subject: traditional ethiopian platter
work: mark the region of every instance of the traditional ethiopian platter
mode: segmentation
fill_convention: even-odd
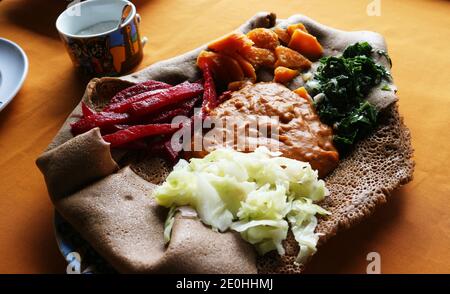
[[[301,273],[316,251],[331,237],[371,215],[378,206],[386,201],[391,191],[411,180],[414,167],[409,133],[398,112],[396,90],[390,71],[392,65],[382,35],[368,31],[346,32],[328,27],[301,15],[295,15],[287,19],[277,19],[274,14],[261,12],[237,30],[202,47],[172,59],[156,63],[139,72],[119,78],[98,78],[91,80],[80,103],[69,117],[49,147],[36,161],[44,176],[49,194],[59,214],[118,272],[131,273]]]

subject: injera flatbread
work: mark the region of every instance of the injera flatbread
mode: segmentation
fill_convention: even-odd
[[[380,204],[385,203],[391,191],[411,180],[414,166],[409,131],[403,122],[398,112],[396,91],[382,91],[376,88],[368,95],[368,100],[380,110],[380,124],[372,134],[357,144],[352,152],[341,160],[337,169],[325,178],[326,184],[332,194],[320,204],[332,213],[328,218],[320,218],[316,231],[323,234],[319,241],[319,250],[321,245],[341,230],[346,229],[372,214]],[[122,242],[118,245],[105,236],[117,232],[110,220],[115,214],[123,215],[127,213],[139,217],[128,211],[118,211],[123,206],[113,205],[115,209],[108,209],[107,202],[103,201],[99,204],[82,191],[69,196],[51,195],[57,209],[103,257],[121,272],[171,272],[168,268],[157,270],[145,264],[147,255],[143,251],[133,252],[136,248],[129,244],[144,236],[130,236],[134,232],[121,232]],[[187,79],[193,81],[202,76],[195,64],[197,54],[206,47],[202,47],[172,59],[156,63],[141,71],[118,79],[114,78],[92,79],[82,99],[95,108],[100,109],[118,91],[138,82],[152,79],[175,84]],[[376,33],[363,31],[353,32],[345,32],[322,25],[302,15],[295,15],[285,20],[276,20],[274,14],[262,12],[252,18],[239,29],[244,33],[256,27],[271,27],[275,25],[285,27],[289,24],[302,22],[311,33],[317,37],[324,48],[326,55],[340,53],[348,45],[360,41],[367,41],[376,49],[386,50],[384,38]],[[146,180],[155,184],[161,183],[170,170],[170,166],[162,159],[143,154],[134,154],[114,151],[112,156],[122,168],[130,163],[131,169],[125,167],[118,174],[133,178],[134,172]],[[301,273],[304,267],[295,266],[293,262],[298,252],[298,247],[291,233],[285,243],[286,255],[280,257],[274,252],[258,258],[257,263],[258,273]],[[38,164],[47,179],[48,173],[46,169],[52,169],[52,163],[46,159],[55,148],[66,142],[73,141],[69,124],[79,119],[81,112],[79,104],[69,117],[48,148],[46,153],[38,159]],[[108,182],[108,178],[117,175],[111,174],[106,178],[94,183],[94,179],[83,179],[84,183],[93,182],[83,190],[89,190],[100,182]],[[238,254],[251,254],[245,246],[235,240],[233,244],[239,248]],[[130,246],[127,251],[138,256],[124,256],[124,250],[116,250],[116,246]],[[179,271],[203,272],[195,266],[182,267]],[[254,272],[250,261],[246,260],[247,267],[238,272]],[[288,86],[293,89],[303,83],[299,77]],[[259,72],[259,77],[264,80],[272,78],[268,72]],[[381,56],[378,61],[389,68],[387,61]],[[229,271],[238,270],[239,264],[234,267],[227,264]],[[178,252],[179,257],[188,258],[188,253]],[[137,262],[139,254],[143,255],[141,262]],[[395,85],[390,84],[391,89],[396,90]],[[109,168],[114,171],[114,166],[110,164]],[[221,270],[212,268],[213,273]],[[102,216],[98,216],[98,211],[103,212]],[[45,160],[47,167],[42,167]],[[49,187],[50,194],[54,187]],[[133,179],[133,183],[141,180]],[[130,258],[135,260],[130,264]],[[78,186],[72,183],[71,187]],[[181,217],[178,213],[177,220]]]

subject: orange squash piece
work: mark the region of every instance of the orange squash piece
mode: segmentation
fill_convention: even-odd
[[[241,56],[251,63],[255,68],[260,67],[258,66],[263,66],[272,68],[274,66],[276,59],[275,54],[270,50],[262,48],[260,48],[252,46],[252,47],[245,48],[239,52]]]
[[[289,82],[296,77],[299,73],[299,71],[297,70],[290,69],[286,67],[281,66],[277,66],[274,72],[274,81],[278,83],[287,83]]]
[[[309,58],[314,60],[320,58],[323,53],[323,49],[316,37],[299,29],[296,29],[292,35],[288,47],[295,50]]]
[[[276,64],[275,62],[275,67],[282,66],[287,67],[293,69],[305,70],[311,67],[311,61],[310,61],[302,55],[296,51],[286,47],[282,46],[278,46],[275,50],[275,55],[277,59]]]
[[[234,54],[229,54],[229,56],[235,59],[239,64],[246,78],[247,77],[251,79],[251,80],[256,81],[257,78],[255,69],[252,64],[240,55],[237,53],[232,53]]]
[[[293,91],[294,92],[306,100],[310,101],[311,98],[307,91],[305,87],[304,88],[303,86],[298,88]]]
[[[237,81],[229,83],[227,88],[229,92],[230,91],[237,91],[244,87],[244,86],[252,83],[247,80],[242,80],[244,81]]]
[[[269,29],[265,28],[256,28],[247,33],[248,38],[254,42],[254,46],[271,50],[273,50],[279,45],[278,36],[275,32]]]
[[[197,64],[201,69],[203,63],[207,63],[211,68],[217,82],[227,86],[231,82],[235,81],[239,81],[244,79],[244,74],[238,62],[234,59],[230,57],[223,54],[207,51],[203,50],[198,56],[197,60]]]
[[[301,23],[299,23],[297,24],[289,25],[287,28],[287,34],[288,32],[289,36],[293,36],[292,35],[296,29],[299,29],[307,33],[309,32],[307,31],[305,26]]]
[[[237,52],[246,48],[250,47],[255,43],[251,40],[244,34],[237,32],[235,32],[215,41],[208,45],[208,49],[216,52],[233,53]]]
[[[274,32],[277,34],[279,39],[283,45],[288,45],[289,41],[290,43],[290,38],[291,38],[286,29],[281,28],[277,27],[275,29],[274,27]]]

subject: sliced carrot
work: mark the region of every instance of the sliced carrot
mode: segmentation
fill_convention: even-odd
[[[265,28],[256,28],[247,33],[248,38],[254,42],[254,46],[271,50],[273,50],[279,45],[278,36],[275,32],[269,29]]]
[[[260,48],[252,46],[252,47],[245,48],[239,52],[241,56],[245,58],[247,60],[256,68],[260,66],[271,67],[273,67],[276,60],[275,54],[270,50],[262,48]]]
[[[290,69],[286,67],[281,66],[277,66],[274,72],[274,81],[278,83],[287,83],[289,82],[296,77],[299,73],[299,71],[297,70]]]
[[[277,34],[279,39],[283,45],[288,45],[289,42],[291,37],[290,36],[287,31],[287,30],[282,28],[276,27],[275,29],[274,27],[274,32]]]
[[[311,98],[307,91],[305,87],[304,88],[303,86],[298,88],[293,91],[294,92],[300,96],[301,97],[309,101]]]
[[[282,66],[287,67],[293,69],[298,69],[303,70],[307,69],[311,67],[311,62],[301,54],[296,51],[286,47],[282,46],[278,46],[275,50],[275,53],[277,60],[275,64],[275,67]]]
[[[296,23],[298,24],[289,25],[287,29],[287,34],[288,32],[289,36],[293,36],[292,35],[296,29],[299,29],[307,33],[309,32],[307,31],[305,26],[301,23]]]
[[[197,64],[201,69],[203,63],[206,62],[210,67],[217,81],[218,82],[226,85],[230,82],[235,81],[239,81],[244,79],[244,74],[239,63],[235,59],[223,54],[207,51],[203,50],[199,55],[197,59]]]
[[[245,34],[239,32],[235,32],[215,41],[208,45],[208,49],[218,52],[233,53],[237,52],[245,48],[250,47],[254,44],[253,41],[248,38]]]
[[[311,59],[317,59],[321,57],[323,53],[323,49],[316,37],[299,29],[296,29],[292,35],[288,47],[297,51],[302,54]]]

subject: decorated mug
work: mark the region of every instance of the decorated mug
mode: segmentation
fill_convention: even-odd
[[[141,39],[139,32],[140,17],[133,3],[125,0],[89,0],[71,6],[61,13],[56,22],[56,26],[62,40],[75,66],[84,74],[90,76],[116,76],[127,72],[139,64],[143,57],[143,47],[146,42],[146,38]]]

